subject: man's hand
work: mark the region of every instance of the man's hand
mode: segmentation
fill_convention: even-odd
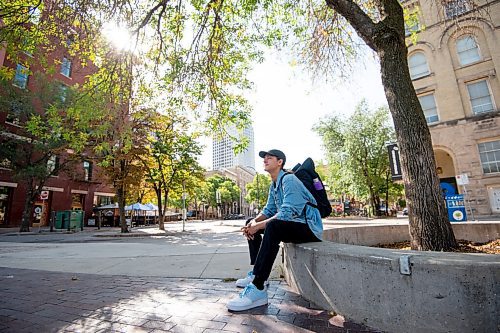
[[[258,222],[253,219],[252,221],[245,226],[241,228],[241,230],[246,238],[246,239],[250,240],[254,238],[255,232],[256,234],[259,230],[264,228],[266,224],[263,222]]]
[[[253,240],[254,238],[254,234],[260,230],[261,228],[261,224],[255,221],[255,219],[254,219],[244,227],[241,228],[241,230],[243,233],[243,234],[247,239],[248,240]]]

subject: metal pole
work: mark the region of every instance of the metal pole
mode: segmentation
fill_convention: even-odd
[[[260,211],[260,193],[259,178],[259,174],[256,170],[257,184],[257,209],[259,213]]]
[[[260,193],[259,178],[259,174],[255,168],[251,166],[245,166],[252,169],[256,172],[257,182],[257,209],[259,213],[260,211],[260,202],[259,204],[260,198]]]
[[[470,203],[467,190],[466,191],[466,187],[467,186],[463,185],[462,184],[465,196],[465,200],[468,206],[469,206],[469,210],[471,215],[471,220],[475,220],[471,204]]]
[[[186,197],[185,188],[185,182],[184,179],[182,183],[183,193],[182,197],[183,199],[183,217],[182,222],[183,220],[183,226],[182,230],[183,232],[185,231],[185,227],[186,211],[186,206],[185,201]]]

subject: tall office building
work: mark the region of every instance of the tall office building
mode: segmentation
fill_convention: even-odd
[[[213,143],[213,152],[212,159],[213,157],[212,166],[213,170],[220,170],[225,168],[229,168],[237,166],[249,166],[255,169],[255,158],[254,135],[253,128],[250,124],[241,134],[234,127],[228,128],[228,134],[223,138],[218,140],[214,138]],[[248,138],[249,143],[245,151],[236,155],[233,148],[235,144],[230,136],[238,138]]]

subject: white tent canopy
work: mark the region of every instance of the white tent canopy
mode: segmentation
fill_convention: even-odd
[[[144,205],[150,208],[150,210],[158,211],[159,210],[158,206],[153,204],[154,203],[148,203]]]
[[[155,209],[151,209],[149,206],[139,203],[135,203],[133,204],[125,207],[126,212],[127,211],[146,211],[153,210]]]

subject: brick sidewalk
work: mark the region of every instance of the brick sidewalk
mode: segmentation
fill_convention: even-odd
[[[234,286],[234,282],[228,282],[212,279],[185,279],[115,276],[51,272],[8,268],[1,267],[0,272],[0,332],[189,332],[256,332],[376,332],[360,325],[346,321],[340,316],[333,316],[326,311],[316,309],[308,302],[290,290],[286,283],[273,280],[269,288],[270,305],[239,313],[229,313],[225,306],[226,302],[237,294],[238,290]]]

